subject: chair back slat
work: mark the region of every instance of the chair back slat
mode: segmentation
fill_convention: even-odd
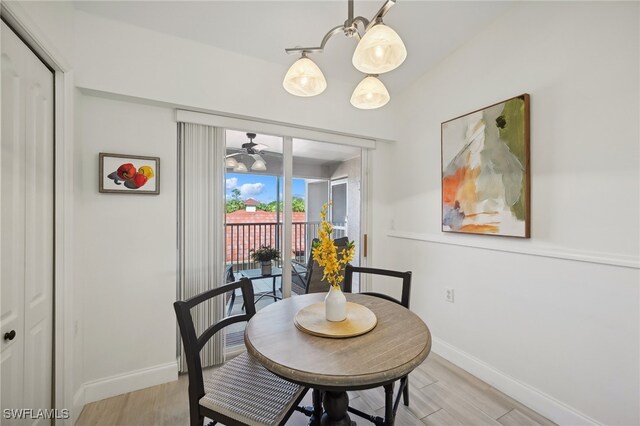
[[[200,353],[205,344],[221,329],[231,324],[250,320],[255,314],[254,293],[250,279],[242,278],[241,280],[224,285],[205,292],[184,301],[175,301],[174,306],[184,348],[188,372],[190,401],[198,401],[205,394]],[[207,328],[201,335],[197,336],[191,312],[192,308],[217,296],[223,295],[239,288],[241,289],[245,306],[245,313],[225,318]]]
[[[245,314],[238,314],[224,318],[224,319],[210,326],[202,333],[198,339],[198,350],[201,350],[212,337],[219,331],[229,325],[240,322],[248,321],[256,312],[255,307],[253,286],[249,284],[248,288],[242,288],[243,301],[245,308]],[[227,285],[219,288],[227,287],[234,291],[242,286]],[[235,283],[240,283],[244,280],[251,282],[248,278],[243,277],[241,280]],[[247,303],[249,299],[251,302]]]
[[[401,299],[399,300],[385,294],[374,292],[362,292],[362,294],[367,294],[383,298],[399,304],[409,309],[410,305],[410,296],[412,272],[408,271],[404,272],[391,270],[365,267],[356,267],[348,264],[345,269],[345,277],[343,289],[345,292],[352,293],[353,273],[367,274],[392,277],[402,279],[402,288]]]
[[[320,267],[313,257],[313,249],[309,255],[307,266],[306,279],[305,292],[306,294],[324,291],[321,283],[322,277],[322,272]],[[319,239],[314,238],[312,242],[312,247],[319,243]]]

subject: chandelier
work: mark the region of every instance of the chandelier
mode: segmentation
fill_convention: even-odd
[[[407,52],[403,42],[397,33],[383,22],[383,17],[397,0],[387,0],[381,8],[370,21],[360,16],[354,17],[353,5],[355,0],[348,0],[348,16],[344,24],[335,27],[327,32],[318,47],[298,47],[284,49],[289,54],[301,54],[300,58],[290,67],[285,76],[283,83],[285,90],[294,95],[304,97],[316,96],[323,92],[327,86],[326,80],[321,70],[307,55],[314,53],[322,53],[328,40],[335,34],[341,33],[350,38],[356,38],[358,43],[352,58],[352,63],[355,68],[366,75],[354,90],[350,101],[353,106],[362,109],[374,109],[384,106],[390,99],[389,93],[378,76],[394,69],[403,63],[407,56]]]

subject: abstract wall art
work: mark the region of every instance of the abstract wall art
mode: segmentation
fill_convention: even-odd
[[[441,125],[442,163],[442,231],[449,232],[495,235],[530,238],[530,187],[529,164],[529,94],[524,94],[445,122]]]
[[[156,157],[135,156],[118,154],[99,153],[99,192],[104,193],[152,194],[159,194],[159,175],[160,159]]]

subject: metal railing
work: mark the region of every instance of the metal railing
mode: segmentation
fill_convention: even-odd
[[[234,271],[256,268],[260,266],[252,260],[250,256],[251,251],[259,248],[264,245],[277,248],[282,253],[281,235],[282,223],[270,222],[263,223],[231,223],[225,224],[226,255],[225,260],[227,265],[232,265]],[[320,222],[293,222],[292,227],[292,249],[291,258],[302,263],[306,263],[311,252],[312,240],[318,237]],[[338,238],[346,235],[343,229],[334,229],[333,238]],[[345,226],[345,223],[334,223],[334,226]],[[281,261],[277,261],[276,266],[281,267]]]

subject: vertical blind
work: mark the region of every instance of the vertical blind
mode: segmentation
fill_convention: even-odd
[[[224,142],[221,129],[209,126],[187,123],[178,123],[179,166],[178,259],[178,300],[184,300],[223,284],[224,212],[223,208],[224,190]],[[196,332],[199,336],[206,328],[224,317],[224,295],[194,307],[192,311]],[[203,368],[224,362],[224,335],[219,331],[202,350],[201,357]],[[185,372],[187,368],[183,353],[183,345],[179,343],[180,372]]]

